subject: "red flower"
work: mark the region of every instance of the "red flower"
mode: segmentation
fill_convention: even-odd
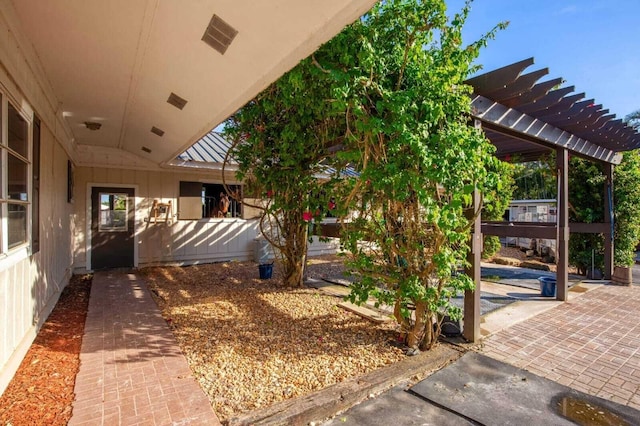
[[[273,196],[274,195],[274,191],[272,190],[268,190],[266,194],[269,198]]]
[[[312,213],[308,211],[304,211],[302,215],[302,219],[307,222],[311,221],[313,217]]]

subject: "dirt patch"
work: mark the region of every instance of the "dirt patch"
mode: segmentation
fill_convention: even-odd
[[[0,425],[29,425],[33,424],[66,425],[70,419],[74,392],[75,379],[79,366],[79,357],[91,285],[91,276],[74,276],[62,293],[54,309],[38,334],[9,385],[0,399]]]
[[[335,306],[341,299],[321,294],[309,288],[289,289],[281,287],[281,277],[276,266],[272,280],[259,280],[257,264],[249,262],[232,262],[219,264],[185,267],[163,267],[147,268],[142,271],[154,296],[188,360],[192,371],[204,390],[221,420],[321,389],[396,362],[405,357],[402,350],[391,344],[397,338],[392,325],[376,325]],[[334,256],[311,260],[308,275],[319,278],[341,272],[341,261]]]
[[[528,257],[525,252],[518,248],[514,247],[507,247],[503,246],[498,253],[497,253],[491,258],[487,260],[488,262],[498,264],[515,266],[546,271],[556,272],[558,266],[554,263],[544,263],[540,257]],[[569,273],[578,273],[575,267],[569,267]]]
[[[498,253],[494,256],[497,257],[508,258],[515,259],[519,261],[523,261],[527,259],[526,253],[520,249],[515,247],[508,247],[502,246]]]

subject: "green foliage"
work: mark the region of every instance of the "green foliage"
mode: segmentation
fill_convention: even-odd
[[[362,303],[372,294],[381,303],[390,303],[411,347],[429,347],[435,343],[439,330],[431,327],[440,312],[459,317],[461,311],[448,301],[462,290],[474,288],[470,277],[455,272],[465,265],[471,218],[480,213],[472,208],[473,191],[487,192],[498,210],[499,195],[505,190],[491,144],[469,121],[471,88],[462,83],[476,68],[471,64],[501,24],[475,43],[463,47],[461,32],[469,11],[469,3],[449,21],[444,0],[391,0],[377,3],[367,15],[350,26],[257,97],[234,116],[226,132],[238,141],[231,153],[241,165],[236,176],[247,183],[249,192],[268,196],[261,225],[272,230],[271,238],[292,268],[304,260],[302,242],[307,231],[307,222],[301,219],[306,211],[320,218],[331,194],[339,202],[336,211],[346,223],[342,244],[349,254],[347,261],[357,279],[349,298]],[[331,180],[320,186],[315,178],[321,161],[338,169],[347,163],[359,172],[358,176]],[[331,144],[344,147],[334,156],[326,155]],[[301,276],[299,271],[291,271],[292,283]]]
[[[484,236],[482,256],[483,259],[489,259],[497,253],[499,252],[502,246],[499,237],[495,236]]]
[[[640,109],[639,109],[627,115],[624,120],[626,124],[632,127],[636,130],[640,130]]]
[[[555,199],[557,192],[557,184],[555,170],[555,153],[536,161],[516,164],[513,175],[516,185],[513,195],[513,199],[520,200],[551,199]]]
[[[581,158],[571,157],[569,164],[569,198],[570,208],[569,217],[571,222],[597,223],[604,221],[604,183],[605,179],[602,169],[602,165]],[[604,248],[602,235],[596,234],[571,234],[569,244],[569,262],[577,268],[579,272],[583,274],[591,268],[593,254],[595,251],[595,267],[602,270],[604,265]]]
[[[492,172],[496,177],[494,182],[494,186],[485,188],[484,194],[484,201],[482,213],[482,220],[497,221],[502,219],[505,212],[508,208],[515,188],[515,181],[513,176],[516,168],[513,164],[502,161],[496,161],[489,164],[489,167],[493,166]],[[500,250],[501,246],[500,239],[495,236],[484,236],[482,257],[486,259],[490,258]]]
[[[326,101],[331,96],[331,82],[328,75],[312,64],[312,60],[307,58],[237,112],[226,125],[225,133],[235,141],[230,154],[240,165],[235,177],[246,183],[245,193],[253,194],[264,201],[253,206],[262,209],[260,225],[263,234],[280,253],[284,269],[285,283],[290,286],[302,286],[310,222],[319,219],[326,213],[333,180],[329,179],[321,184],[316,177],[327,169],[320,163],[326,160],[328,144],[337,139],[341,124],[333,122],[330,103]]]
[[[614,263],[619,266],[630,266],[634,264],[636,246],[640,240],[640,183],[640,154],[636,151],[623,152],[622,162],[614,168],[613,194],[614,208]],[[604,221],[605,189],[605,177],[601,165],[578,158],[572,158],[570,164],[569,182],[570,220],[577,222],[595,223]],[[598,234],[572,234],[570,238],[569,254],[570,262],[583,273],[591,267],[592,252],[595,252],[595,267],[602,269],[604,265],[604,245],[603,236]]]
[[[623,152],[623,159],[620,165],[614,169],[614,197],[615,207],[614,212],[615,218],[614,261],[617,266],[632,266],[635,261],[635,249],[640,240],[640,154],[638,150]]]
[[[315,55],[321,66],[335,78],[334,107],[346,111],[346,149],[338,155],[340,159],[353,165],[360,172],[359,176],[343,181],[341,199],[353,214],[350,226],[345,228],[343,244],[350,254],[348,262],[357,278],[350,297],[352,301],[361,302],[372,296],[395,307],[395,316],[403,327],[410,347],[430,347],[438,336],[431,326],[440,312],[459,317],[459,309],[449,304],[449,298],[464,290],[474,288],[468,275],[452,273],[465,265],[471,217],[479,213],[470,208],[474,189],[497,188],[496,159],[492,156],[493,148],[469,120],[471,88],[462,83],[475,68],[471,64],[494,31],[469,47],[461,45],[461,30],[469,10],[469,4],[449,22],[444,1],[392,0],[378,3],[366,17],[348,27]]]

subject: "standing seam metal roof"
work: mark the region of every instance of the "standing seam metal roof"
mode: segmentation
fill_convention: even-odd
[[[177,157],[179,160],[188,161],[194,161],[210,163],[223,163],[227,152],[228,152],[231,147],[231,142],[227,141],[221,134],[212,130],[203,137],[184,152]],[[230,159],[230,164],[238,164],[232,159]]]

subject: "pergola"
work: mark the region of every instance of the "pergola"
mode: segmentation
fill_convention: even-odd
[[[465,293],[464,314],[464,337],[471,342],[480,338],[480,267],[483,235],[552,239],[556,239],[557,279],[557,300],[566,301],[568,296],[568,245],[570,233],[603,233],[605,240],[605,257],[604,278],[611,279],[613,269],[613,167],[621,162],[621,152],[640,147],[640,135],[592,99],[585,99],[585,93],[572,94],[574,86],[558,88],[564,81],[560,78],[538,82],[550,71],[546,68],[523,74],[524,70],[533,64],[533,57],[466,80],[474,89],[472,97],[472,113],[476,126],[482,128],[488,138],[496,147],[496,157],[506,159],[516,156],[523,161],[532,161],[551,151],[556,151],[557,185],[557,223],[489,222],[476,219],[472,235],[469,275],[476,281],[476,290]],[[605,186],[605,217],[603,223],[568,223],[568,163],[569,155],[575,155],[603,164],[606,177]],[[477,209],[479,197],[476,192],[475,203]]]

